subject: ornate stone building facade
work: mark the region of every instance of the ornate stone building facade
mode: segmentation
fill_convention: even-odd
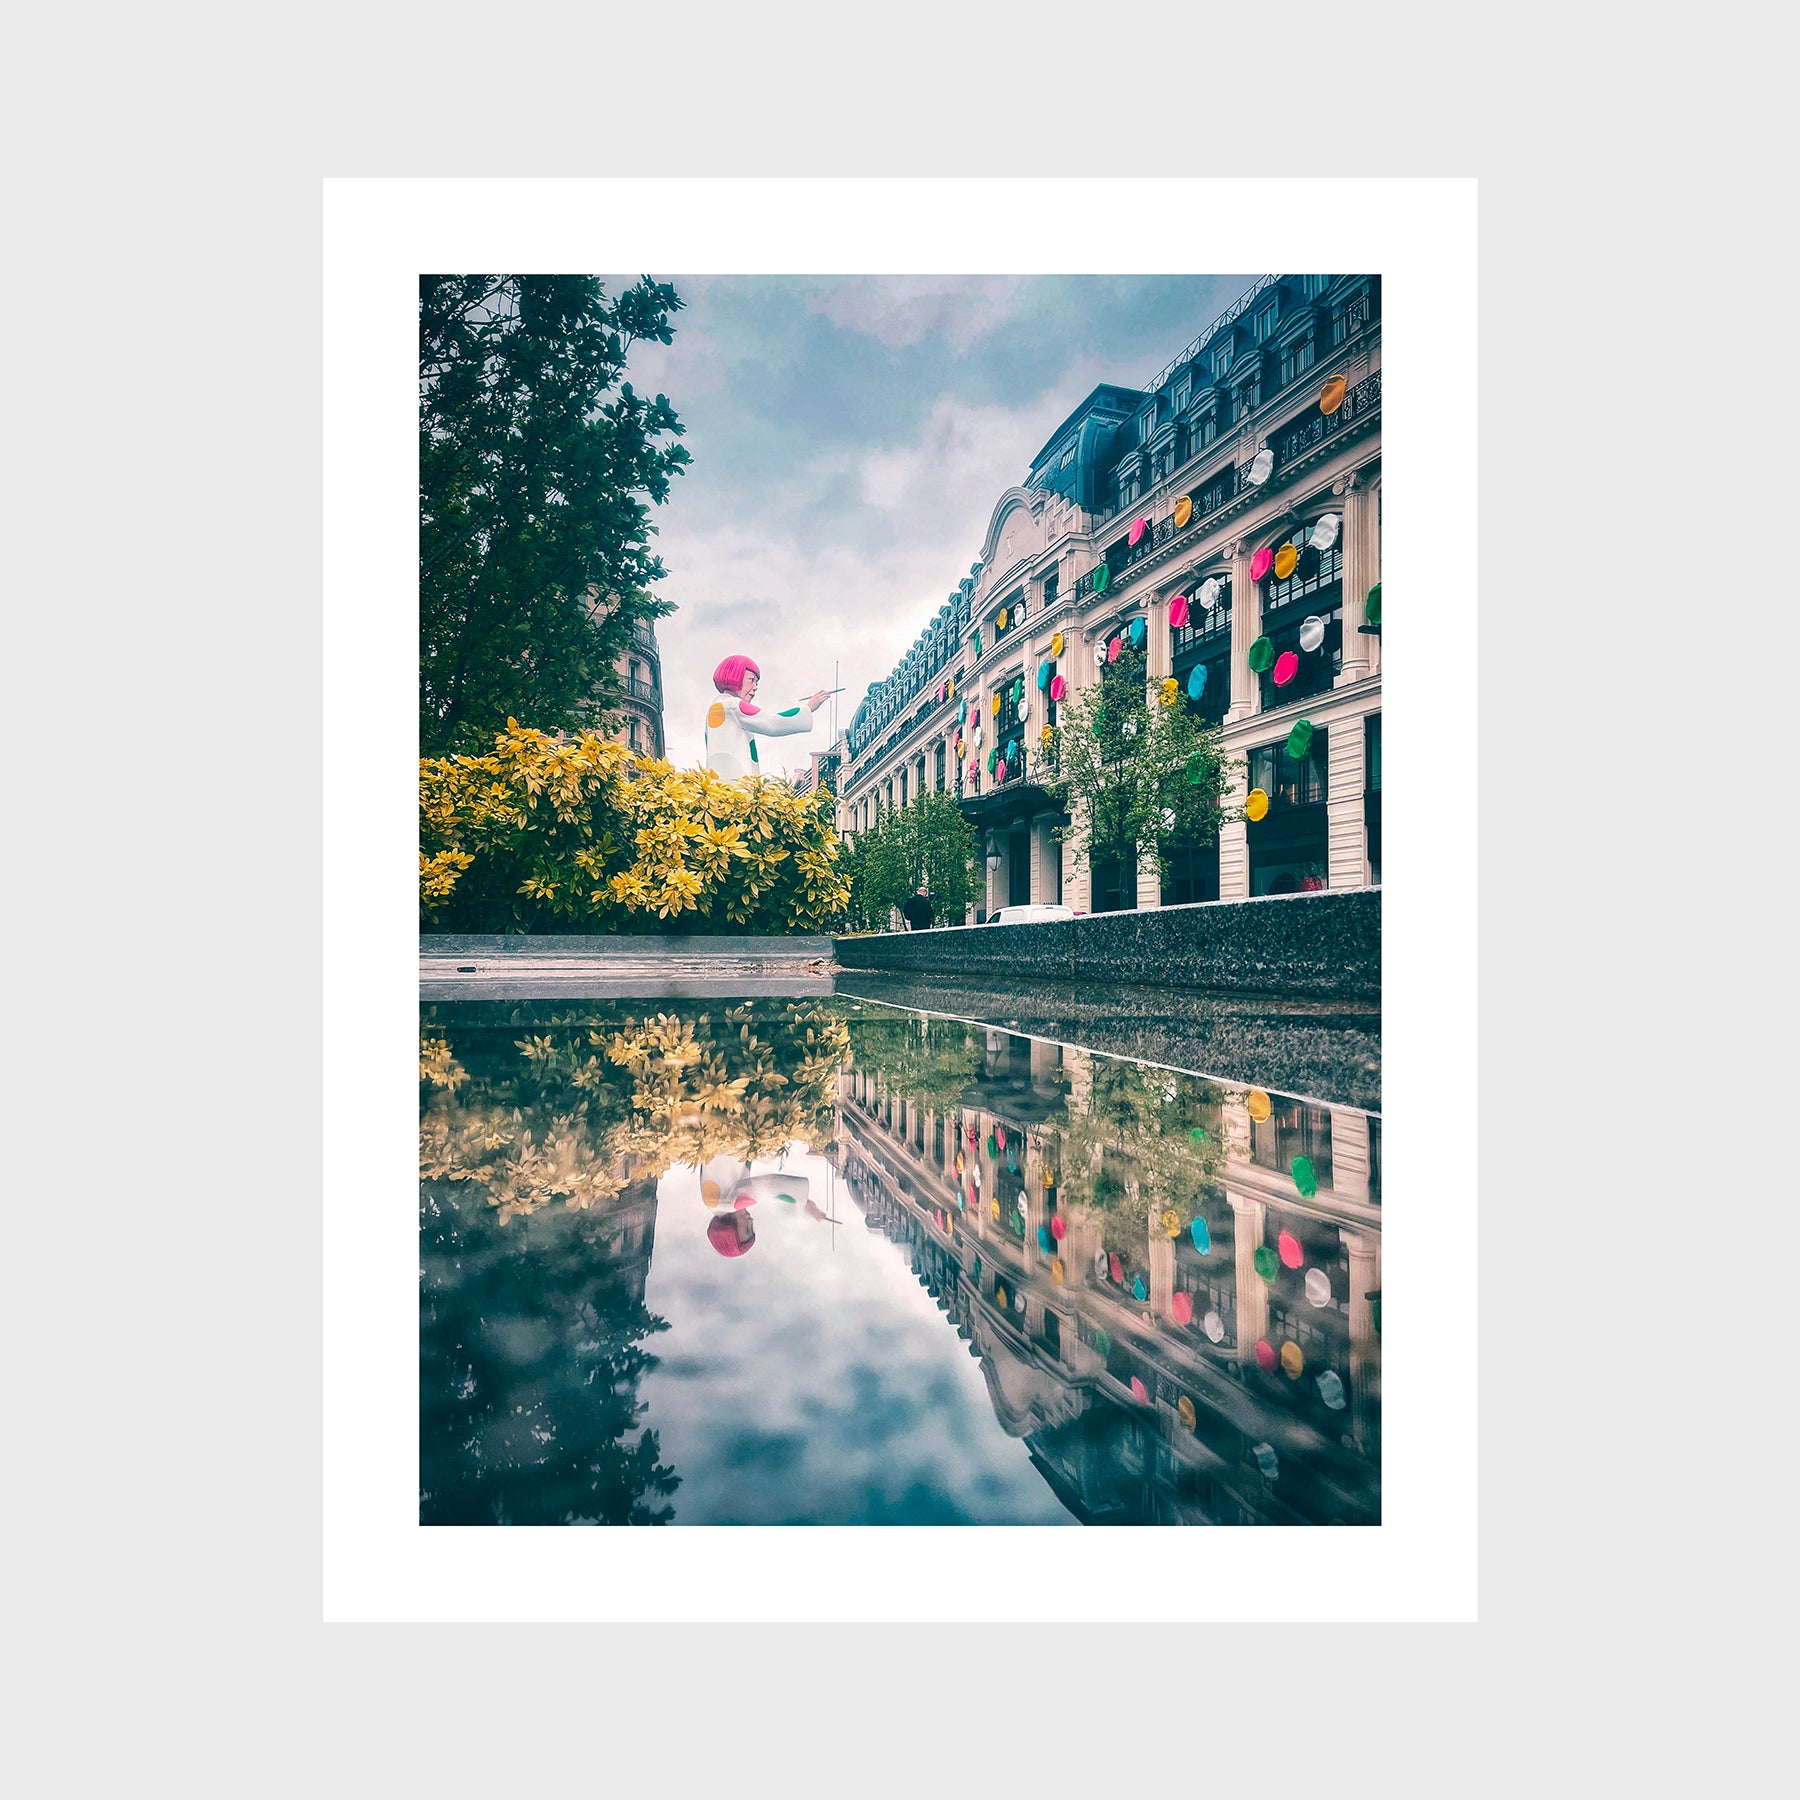
[[[978,559],[895,670],[872,688],[839,743],[838,829],[854,834],[925,790],[953,792],[984,838],[989,881],[983,913],[1026,900],[1061,900],[1081,912],[1380,883],[1380,715],[1381,341],[1379,276],[1269,275],[1262,278],[1143,388],[1097,387],[1037,451],[1025,480],[996,499]],[[1036,749],[1064,703],[1098,681],[1113,639],[1142,642],[1150,681],[1178,680],[1185,705],[1223,730],[1227,754],[1245,765],[1229,799],[1261,786],[1271,801],[1263,819],[1226,824],[1217,845],[1179,852],[1165,880],[1151,855],[1139,869],[1093,868],[1057,835],[1070,823],[1042,782]],[[954,751],[957,724],[972,702],[984,733],[973,759]],[[1299,719],[1312,725],[1311,745],[1296,758],[1285,748]]]
[[[633,624],[629,646],[614,664],[623,689],[622,716],[611,737],[646,758],[661,759],[665,754],[663,691],[660,676],[660,655],[653,623],[641,622]]]

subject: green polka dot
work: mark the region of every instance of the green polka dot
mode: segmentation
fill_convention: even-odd
[[[800,709],[797,705],[783,710],[777,714],[778,717],[785,718],[790,718],[798,716]]]
[[[785,1193],[779,1193],[776,1197],[780,1201],[790,1204],[797,1204],[795,1197],[793,1195]]]
[[[749,749],[750,757],[753,762],[759,761],[758,748],[753,737],[749,744]]]
[[[1093,591],[1097,593],[1103,592],[1106,588],[1110,579],[1110,570],[1105,563],[1097,566],[1094,573],[1093,586]]]
[[[1366,619],[1369,624],[1379,626],[1381,622],[1381,584],[1377,583],[1370,589],[1366,598]]]
[[[1250,646],[1247,657],[1248,665],[1251,671],[1259,674],[1267,671],[1272,667],[1275,657],[1272,642],[1267,636],[1261,636]]]
[[[1279,1267],[1278,1257],[1274,1249],[1267,1245],[1261,1245],[1254,1251],[1253,1264],[1256,1274],[1266,1281],[1274,1280]]]
[[[1297,1190],[1304,1197],[1310,1198],[1316,1195],[1319,1186],[1311,1160],[1303,1155],[1292,1159],[1291,1172]]]
[[[1314,728],[1310,721],[1303,719],[1295,724],[1288,737],[1285,747],[1286,754],[1292,760],[1297,760],[1304,756],[1310,747],[1314,734]]]
[[[1190,1129],[1189,1134],[1190,1140],[1196,1145],[1206,1143],[1208,1135],[1204,1127],[1196,1125]]]

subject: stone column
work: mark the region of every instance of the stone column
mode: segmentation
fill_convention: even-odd
[[[1220,896],[1224,900],[1247,898],[1251,892],[1246,821],[1239,817],[1226,819],[1219,827]],[[1231,771],[1222,803],[1227,814],[1240,810],[1248,790],[1247,765]]]
[[[1158,592],[1149,603],[1146,616],[1147,643],[1146,673],[1149,681],[1160,682],[1171,673],[1172,654],[1169,642],[1168,613],[1168,595]]]
[[[1156,910],[1160,905],[1160,875],[1158,862],[1154,853],[1146,852],[1140,858],[1137,873],[1137,902],[1139,910]]]
[[[1091,913],[1091,870],[1084,857],[1078,862],[1078,854],[1082,848],[1084,835],[1078,821],[1071,827],[1071,840],[1062,847],[1064,858],[1064,901],[1077,913]]]
[[[1021,1165],[1019,1177],[1008,1177],[1009,1182],[1017,1182],[1011,1191],[1015,1196],[1021,1186],[1027,1196],[1026,1227],[1024,1241],[1027,1269],[1035,1272],[1041,1269],[1048,1277],[1048,1260],[1058,1253],[1053,1241],[1051,1252],[1043,1252],[1038,1245],[1036,1234],[1039,1227],[1047,1222],[1047,1210],[1044,1204],[1041,1182],[1042,1168],[1042,1153],[1027,1136],[1018,1159]]]
[[[1380,1236],[1344,1230],[1340,1234],[1348,1256],[1351,1417],[1351,1434],[1358,1449],[1372,1454],[1379,1448],[1380,1370],[1380,1341],[1375,1331],[1372,1305],[1366,1296],[1380,1289]]]
[[[1156,1217],[1148,1221],[1149,1305],[1159,1321],[1170,1318],[1176,1261],[1174,1241],[1169,1238]]]
[[[1338,721],[1331,727],[1327,750],[1327,885],[1331,890],[1368,885],[1366,828],[1364,818],[1364,786],[1365,764],[1362,715]]]
[[[1368,1203],[1370,1129],[1368,1115],[1345,1108],[1334,1107],[1330,1109],[1332,1172],[1331,1193],[1341,1200]]]
[[[1333,495],[1341,501],[1343,544],[1343,661],[1334,685],[1340,688],[1380,672],[1380,639],[1373,635],[1363,635],[1360,629],[1366,622],[1366,600],[1369,589],[1380,579],[1377,517],[1378,493],[1365,478],[1352,471],[1333,485]]]
[[[1249,668],[1247,658],[1250,646],[1261,634],[1261,587],[1250,578],[1251,548],[1245,539],[1234,544],[1230,567],[1232,615],[1230,676],[1231,696],[1225,719],[1227,725],[1254,715],[1260,710],[1260,688],[1258,678]]]
[[[1242,1366],[1253,1360],[1255,1342],[1266,1335],[1268,1314],[1266,1285],[1254,1267],[1254,1252],[1263,1240],[1265,1208],[1261,1200],[1227,1189],[1227,1196],[1234,1215],[1236,1311],[1236,1355]]]

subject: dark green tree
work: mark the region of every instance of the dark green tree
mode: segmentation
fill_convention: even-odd
[[[630,348],[638,341],[671,342],[670,317],[682,304],[672,287],[645,278],[613,299],[593,276],[462,275],[420,277],[420,750],[424,756],[486,750],[510,717],[547,731],[601,723],[619,695],[614,666],[635,624],[669,611],[650,591],[665,570],[650,549],[649,505],[667,499],[671,477],[689,462],[677,416],[664,395],[647,402],[622,378]]]
[[[1146,689],[1144,652],[1127,648],[1097,684],[1071,699],[1043,757],[1045,781],[1064,795],[1075,823],[1062,835],[1076,845],[1077,859],[1091,866],[1117,863],[1135,871],[1142,857],[1153,855],[1164,877],[1173,853],[1214,843],[1224,814],[1223,795],[1231,773],[1219,728],[1203,725],[1178,694],[1165,704],[1161,687]]]
[[[857,838],[851,868],[852,906],[858,917],[879,929],[886,926],[890,909],[902,905],[921,883],[928,885],[937,923],[959,923],[981,891],[973,870],[980,855],[980,838],[949,793],[926,792],[905,806],[880,813],[875,828]]]

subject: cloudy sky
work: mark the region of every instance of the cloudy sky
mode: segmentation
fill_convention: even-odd
[[[653,517],[667,577],[659,590],[680,609],[661,624],[668,754],[679,767],[699,763],[711,670],[724,655],[743,651],[762,667],[765,697],[783,706],[840,676],[839,723],[846,724],[868,686],[885,675],[974,561],[1001,491],[1022,480],[1042,442],[1099,381],[1141,386],[1252,283],[1256,276],[697,276],[650,271],[682,296],[671,346],[636,345],[626,375],[641,392],[666,392],[682,420],[692,465]],[[831,739],[827,722],[805,737],[777,740],[768,766],[800,767]],[[632,279],[605,276],[610,292]]]

